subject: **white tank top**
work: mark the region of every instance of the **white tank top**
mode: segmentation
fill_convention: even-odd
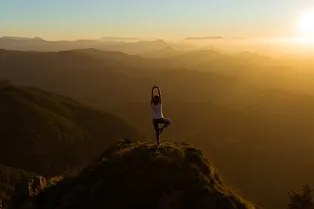
[[[161,104],[157,104],[157,105],[152,104],[153,118],[154,119],[158,119],[163,118],[162,106]]]

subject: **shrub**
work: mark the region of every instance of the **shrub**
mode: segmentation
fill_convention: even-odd
[[[299,193],[295,191],[294,190],[289,193],[289,198],[288,209],[314,209],[313,198],[313,191],[314,191],[309,185],[305,185],[300,193]]]

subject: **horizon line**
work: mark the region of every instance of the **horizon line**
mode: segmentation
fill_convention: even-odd
[[[285,37],[281,36],[263,37],[254,37],[220,36],[188,36],[172,38],[168,38],[164,37],[165,38],[147,37],[135,37],[129,36],[131,37],[117,36],[104,36],[97,38],[89,38],[67,39],[48,39],[41,36],[25,36],[5,35],[1,35],[0,39],[8,38],[6,39],[29,40],[39,40],[51,42],[65,41],[69,42],[82,41],[97,41],[101,42],[112,41],[122,42],[141,41],[158,41],[158,40],[167,42],[176,41],[190,42],[197,41],[217,41],[240,40],[306,40],[304,39],[310,40],[314,40],[314,35],[313,37],[293,36]]]
[[[167,37],[149,37],[129,36],[104,36],[97,38],[87,38],[81,37],[83,38],[63,39],[52,39],[46,38],[42,36],[27,36],[7,35],[2,35],[0,38],[22,39],[40,39],[46,41],[92,41],[99,40],[97,41],[116,40],[165,40],[163,41],[174,40],[184,41],[195,40],[208,40],[227,39],[225,40],[232,39],[256,39],[259,37],[246,37],[226,36],[221,36],[217,35],[211,36],[189,36]]]

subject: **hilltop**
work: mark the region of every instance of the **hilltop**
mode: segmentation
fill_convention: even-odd
[[[39,173],[39,174],[52,175],[74,166],[82,166],[88,163],[101,153],[103,149],[116,140],[127,136],[131,138],[140,136],[136,130],[119,118],[110,114],[99,111],[90,106],[84,105],[67,97],[47,92],[39,89],[28,87],[16,87],[2,81],[0,84],[0,124],[0,163],[9,166]]]
[[[205,158],[200,150],[191,145],[184,143],[166,142],[160,147],[149,143],[130,141],[117,141],[104,152],[98,159],[83,170],[77,177],[65,178],[52,186],[49,180],[37,177],[37,187],[33,180],[31,184],[32,189],[28,190],[23,189],[22,184],[17,185],[17,188],[12,198],[9,208],[19,209],[26,205],[30,205],[32,209],[39,208],[51,209],[56,208],[72,209],[87,208],[93,209],[100,208],[123,209],[127,208],[132,209],[164,209],[168,208],[181,209],[200,208],[204,209],[209,208],[240,209],[253,208],[253,205],[230,190],[225,184],[211,163]]]

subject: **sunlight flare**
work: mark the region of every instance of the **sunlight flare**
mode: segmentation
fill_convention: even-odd
[[[314,36],[314,10],[310,10],[303,12],[300,19],[300,28],[303,35],[310,36]]]

